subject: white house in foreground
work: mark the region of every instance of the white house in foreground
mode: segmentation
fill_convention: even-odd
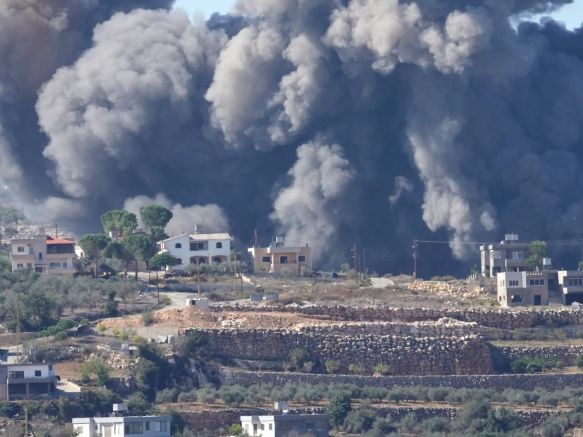
[[[329,427],[328,416],[325,414],[275,414],[277,415],[255,416],[241,416],[240,420],[244,431],[251,437],[257,436],[266,437],[302,437],[306,436],[315,437],[329,437]]]
[[[122,437],[139,435],[145,437],[171,437],[171,416],[121,416],[85,418],[72,418],[73,429],[78,433],[78,437]],[[121,413],[127,409],[126,404],[114,404],[114,411]]]
[[[227,262],[229,260],[231,248],[231,236],[227,233],[198,233],[195,228],[195,233],[191,234],[183,234],[166,239],[159,242],[159,246],[160,252],[167,252],[180,260],[180,264],[175,268],[184,268],[190,264],[206,264]]]

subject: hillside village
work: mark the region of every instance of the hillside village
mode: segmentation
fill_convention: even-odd
[[[130,435],[159,436],[234,436],[537,435],[547,436],[572,435],[582,432],[583,334],[583,271],[555,269],[543,242],[522,242],[516,234],[507,234],[502,241],[480,245],[481,268],[466,278],[435,278],[426,281],[410,275],[375,275],[348,263],[331,272],[318,272],[311,245],[276,237],[268,244],[240,248],[227,231],[209,233],[193,224],[191,230],[179,235],[164,234],[170,211],[156,204],[144,207],[139,217],[125,210],[108,211],[101,218],[103,231],[75,238],[54,228],[29,225],[19,218],[2,224],[4,254],[0,256],[0,319],[0,428],[5,435],[63,436]]]

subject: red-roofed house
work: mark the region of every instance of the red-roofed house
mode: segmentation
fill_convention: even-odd
[[[60,275],[67,274],[72,274],[76,271],[74,263],[75,253],[75,244],[74,240],[56,238],[45,234],[41,227],[37,235],[31,238],[13,238],[11,241],[11,251],[12,271],[28,269],[41,273]]]

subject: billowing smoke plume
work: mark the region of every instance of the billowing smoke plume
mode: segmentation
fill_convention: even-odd
[[[217,205],[195,205],[187,207],[172,202],[164,194],[159,194],[153,197],[141,196],[126,199],[123,207],[140,218],[140,208],[148,205],[155,204],[164,206],[170,210],[173,215],[166,227],[166,232],[170,235],[177,235],[185,233],[193,233],[195,224],[199,231],[208,232],[224,232],[229,230],[228,220],[222,209]]]
[[[353,242],[367,248],[369,266],[380,271],[409,270],[410,243],[413,238],[449,239],[454,257],[473,263],[470,242],[497,238],[508,229],[536,239],[580,237],[583,229],[583,202],[578,194],[583,188],[583,30],[569,31],[554,22],[513,24],[517,18],[558,8],[570,0],[447,0],[342,0],[238,0],[232,16],[213,17],[208,23],[190,21],[183,12],[168,11],[171,1],[85,2],[70,0],[3,0],[0,11],[0,178],[17,190],[33,216],[58,219],[80,231],[88,231],[107,208],[134,207],[156,199],[173,209],[177,219],[170,232],[190,231],[195,223],[229,230],[243,242],[250,241],[255,228],[264,239],[283,231],[289,240],[312,243],[323,265],[347,258]],[[457,266],[452,262],[427,267],[427,273]]]
[[[299,147],[297,151],[298,157],[297,161],[288,173],[292,180],[290,186],[282,190],[278,195],[274,203],[274,212],[271,217],[280,227],[289,243],[300,246],[308,244],[314,248],[313,254],[316,258],[327,249],[327,245],[332,241],[341,222],[340,213],[340,200],[347,189],[353,176],[349,163],[342,155],[342,151],[338,145],[329,146],[317,141]]]

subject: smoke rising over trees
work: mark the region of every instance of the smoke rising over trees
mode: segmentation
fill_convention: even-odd
[[[411,239],[434,233],[451,241],[452,255],[463,260],[468,254],[467,241],[498,238],[506,229],[518,229],[526,239],[575,238],[581,231],[583,177],[581,172],[583,111],[583,30],[569,31],[555,22],[510,24],[510,18],[561,6],[569,0],[544,1],[434,0],[381,0],[307,1],[238,0],[233,15],[191,22],[182,11],[169,11],[172,1],[150,0],[83,2],[72,0],[5,0],[0,6],[0,153],[0,179],[17,191],[28,215],[44,220],[58,220],[82,232],[90,229],[104,211],[123,207],[137,214],[140,207],[157,202],[174,214],[166,229],[169,234],[190,231],[196,222],[209,230],[228,229],[243,241],[250,240],[255,228],[265,233],[284,233],[291,240],[315,245],[323,262],[344,260],[352,240],[366,247],[372,269],[408,270]]]

